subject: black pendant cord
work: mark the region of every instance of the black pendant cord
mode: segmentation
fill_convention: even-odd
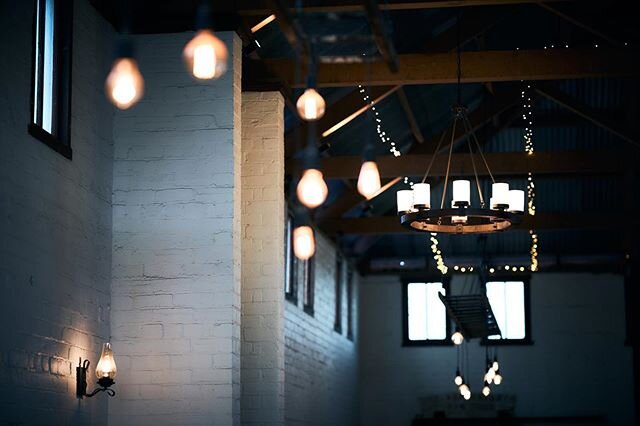
[[[430,161],[427,169],[422,179],[421,183],[425,183],[428,176],[434,163],[435,159],[439,152],[441,146],[445,138],[447,132],[443,132]]]
[[[470,122],[466,114],[463,118],[464,122],[465,120],[466,125],[469,130],[474,141],[478,149],[478,151],[482,159],[486,169],[491,179],[492,183],[495,183],[495,180],[490,168],[484,155],[479,142],[475,134],[475,132],[471,131],[472,127]]]
[[[458,106],[462,106],[461,93],[461,13],[458,9],[457,16],[457,75],[457,102]]]

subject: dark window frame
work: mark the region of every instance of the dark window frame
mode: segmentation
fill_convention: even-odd
[[[524,308],[525,330],[525,338],[521,339],[493,339],[483,338],[480,343],[483,346],[527,346],[535,344],[532,338],[531,321],[531,308],[530,283],[531,275],[527,273],[522,274],[494,274],[487,277],[487,281],[482,285],[486,293],[486,284],[491,281],[504,282],[510,281],[515,282],[523,282],[524,288]]]
[[[347,338],[352,341],[354,340],[353,314],[354,296],[354,288],[353,282],[355,273],[353,269],[350,265],[347,265],[346,289],[347,291]]]
[[[435,276],[419,277],[412,276],[401,278],[402,298],[402,347],[445,346],[453,346],[450,336],[452,329],[449,313],[445,308],[446,316],[446,331],[445,338],[441,340],[409,340],[408,308],[408,285],[411,283],[442,283],[445,293],[449,295],[450,289],[450,284],[451,278],[448,276],[433,277]]]
[[[313,256],[307,260],[301,262],[303,269],[303,311],[314,317],[315,288],[315,256]]]
[[[335,308],[334,331],[340,334],[342,333],[342,295],[344,283],[344,278],[345,272],[344,270],[345,260],[341,253],[337,253],[336,258],[335,283]]]
[[[287,219],[285,225],[285,299],[297,306],[298,296],[298,286],[297,275],[298,260],[293,251],[293,230],[295,226],[294,217],[291,212],[287,212]],[[287,279],[289,284],[289,288],[287,288]]]
[[[52,127],[51,132],[46,131],[42,125],[43,97],[43,55],[46,0],[35,0],[34,5],[32,37],[32,70],[29,123],[27,129],[29,134],[66,158],[72,159],[71,138],[71,86],[73,30],[73,0],[53,0],[54,16],[52,96],[51,106],[52,110]],[[39,117],[34,118],[36,105]],[[37,91],[39,95],[36,100],[36,85],[38,85]]]

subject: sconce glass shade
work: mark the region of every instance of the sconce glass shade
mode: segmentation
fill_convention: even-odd
[[[424,183],[419,183],[413,185],[413,206],[416,208],[423,208],[430,209],[430,184]]]
[[[379,170],[375,161],[366,161],[362,163],[359,175],[357,185],[358,192],[368,200],[374,197],[379,191],[381,186]]]
[[[101,356],[95,370],[97,378],[100,379],[107,378],[112,380],[115,379],[117,373],[117,369],[112,348],[110,343],[104,343],[102,351]]]
[[[463,343],[464,339],[464,337],[460,331],[456,331],[452,334],[451,338],[452,342],[456,345],[459,345]]]
[[[412,210],[413,202],[413,190],[401,190],[396,192],[397,198],[397,209],[398,213],[403,213],[408,212]]]
[[[186,44],[183,50],[183,58],[189,70],[196,79],[217,79],[225,73],[227,68],[228,52],[224,43],[210,30],[206,29],[197,32],[195,36]]]
[[[491,390],[489,386],[488,383],[485,382],[485,384],[482,390],[482,394],[486,397],[490,396]]]
[[[509,195],[509,206],[508,211],[519,213],[524,213],[525,199],[524,191],[520,190],[509,190],[508,197]]]
[[[130,57],[122,57],[115,60],[105,82],[105,91],[108,98],[113,105],[122,110],[130,108],[133,105],[142,97],[144,90],[144,80],[140,72],[136,61]]]
[[[299,114],[301,118],[307,121],[314,121],[319,119],[324,115],[326,106],[325,100],[323,98],[314,88],[307,88],[304,92],[298,99],[296,105]]]
[[[470,180],[453,180],[453,204],[463,204],[470,205]]]
[[[500,373],[496,371],[495,376],[493,379],[494,384],[495,382],[495,385],[500,385],[503,379]]]
[[[492,183],[492,202],[498,206],[502,205],[507,206],[509,205],[509,184],[505,183]]]
[[[301,260],[307,260],[313,256],[315,252],[315,241],[313,229],[309,226],[305,225],[296,227],[293,232],[293,243],[294,253],[297,258]]]
[[[316,169],[306,169],[303,174],[296,188],[296,193],[299,201],[305,206],[309,208],[315,208],[321,205],[325,200],[328,194],[328,188],[324,180],[322,172]]]

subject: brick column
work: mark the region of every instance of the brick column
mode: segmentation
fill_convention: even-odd
[[[112,334],[112,341],[118,366],[117,395],[109,404],[109,423],[115,425],[133,424],[234,425],[239,423],[240,333],[240,249],[238,212],[240,208],[240,113],[241,43],[233,33],[218,33],[229,49],[230,61],[227,73],[217,81],[201,83],[193,80],[182,63],[181,51],[191,34],[135,35],[137,57],[146,82],[145,95],[141,102],[129,110],[116,113],[114,129]]]
[[[247,92],[242,94],[242,300],[241,381],[242,386],[241,413],[243,425],[284,425],[284,234],[285,213],[284,196],[284,104],[282,96],[276,92],[254,93]]]

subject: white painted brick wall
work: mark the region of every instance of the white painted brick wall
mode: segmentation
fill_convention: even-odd
[[[75,396],[75,370],[79,357],[91,359],[90,388],[95,384],[94,369],[102,342],[109,339],[109,318],[111,263],[112,108],[103,97],[103,78],[109,66],[107,57],[94,52],[111,52],[114,32],[85,0],[75,1],[74,20],[71,140],[74,160],[68,160],[29,135],[32,50],[33,1],[0,2],[0,351],[0,424],[107,424],[107,398],[86,399],[79,402]]]
[[[284,238],[285,208],[282,196],[284,192],[284,100],[278,92],[247,92],[242,95],[242,338],[241,346],[242,362],[241,378],[242,388],[241,408],[243,425],[284,425],[284,302],[283,298],[284,270]]]
[[[603,415],[608,417],[608,425],[633,425],[633,385],[631,348],[625,345],[624,289],[622,276],[609,274],[555,274],[535,273],[531,279],[531,327],[534,344],[530,346],[504,346],[499,348],[500,367],[504,378],[503,383],[492,391],[497,395],[516,395],[516,416]],[[456,353],[454,347],[402,347],[401,285],[397,276],[370,276],[362,281],[360,331],[362,349],[360,356],[361,424],[376,426],[407,425],[420,410],[418,398],[456,392],[452,381],[456,366]],[[472,391],[479,391],[486,349],[475,340],[468,345]],[[464,276],[454,275],[452,285],[461,284]]]
[[[285,305],[285,413],[287,425],[358,425],[357,357],[358,274],[354,271],[353,291],[354,295],[353,308],[354,341],[347,339],[347,304],[346,282],[343,289],[342,322],[342,334],[334,332],[335,314],[335,284],[336,250],[330,241],[320,233],[316,233],[317,238],[314,315],[311,316],[302,310],[302,290],[301,271],[297,274],[299,278],[297,306],[286,300]]]
[[[203,424],[230,425],[239,423],[240,305],[239,179],[240,169],[240,91],[241,56],[239,39],[231,33],[218,34],[227,44],[232,60],[226,75],[212,83],[200,83],[191,79],[182,62],[181,50],[192,34],[174,34],[134,36],[139,64],[146,81],[145,96],[136,107],[116,114],[114,127],[113,228],[112,338],[119,368],[118,397],[110,402],[109,423],[114,425],[133,424]]]

